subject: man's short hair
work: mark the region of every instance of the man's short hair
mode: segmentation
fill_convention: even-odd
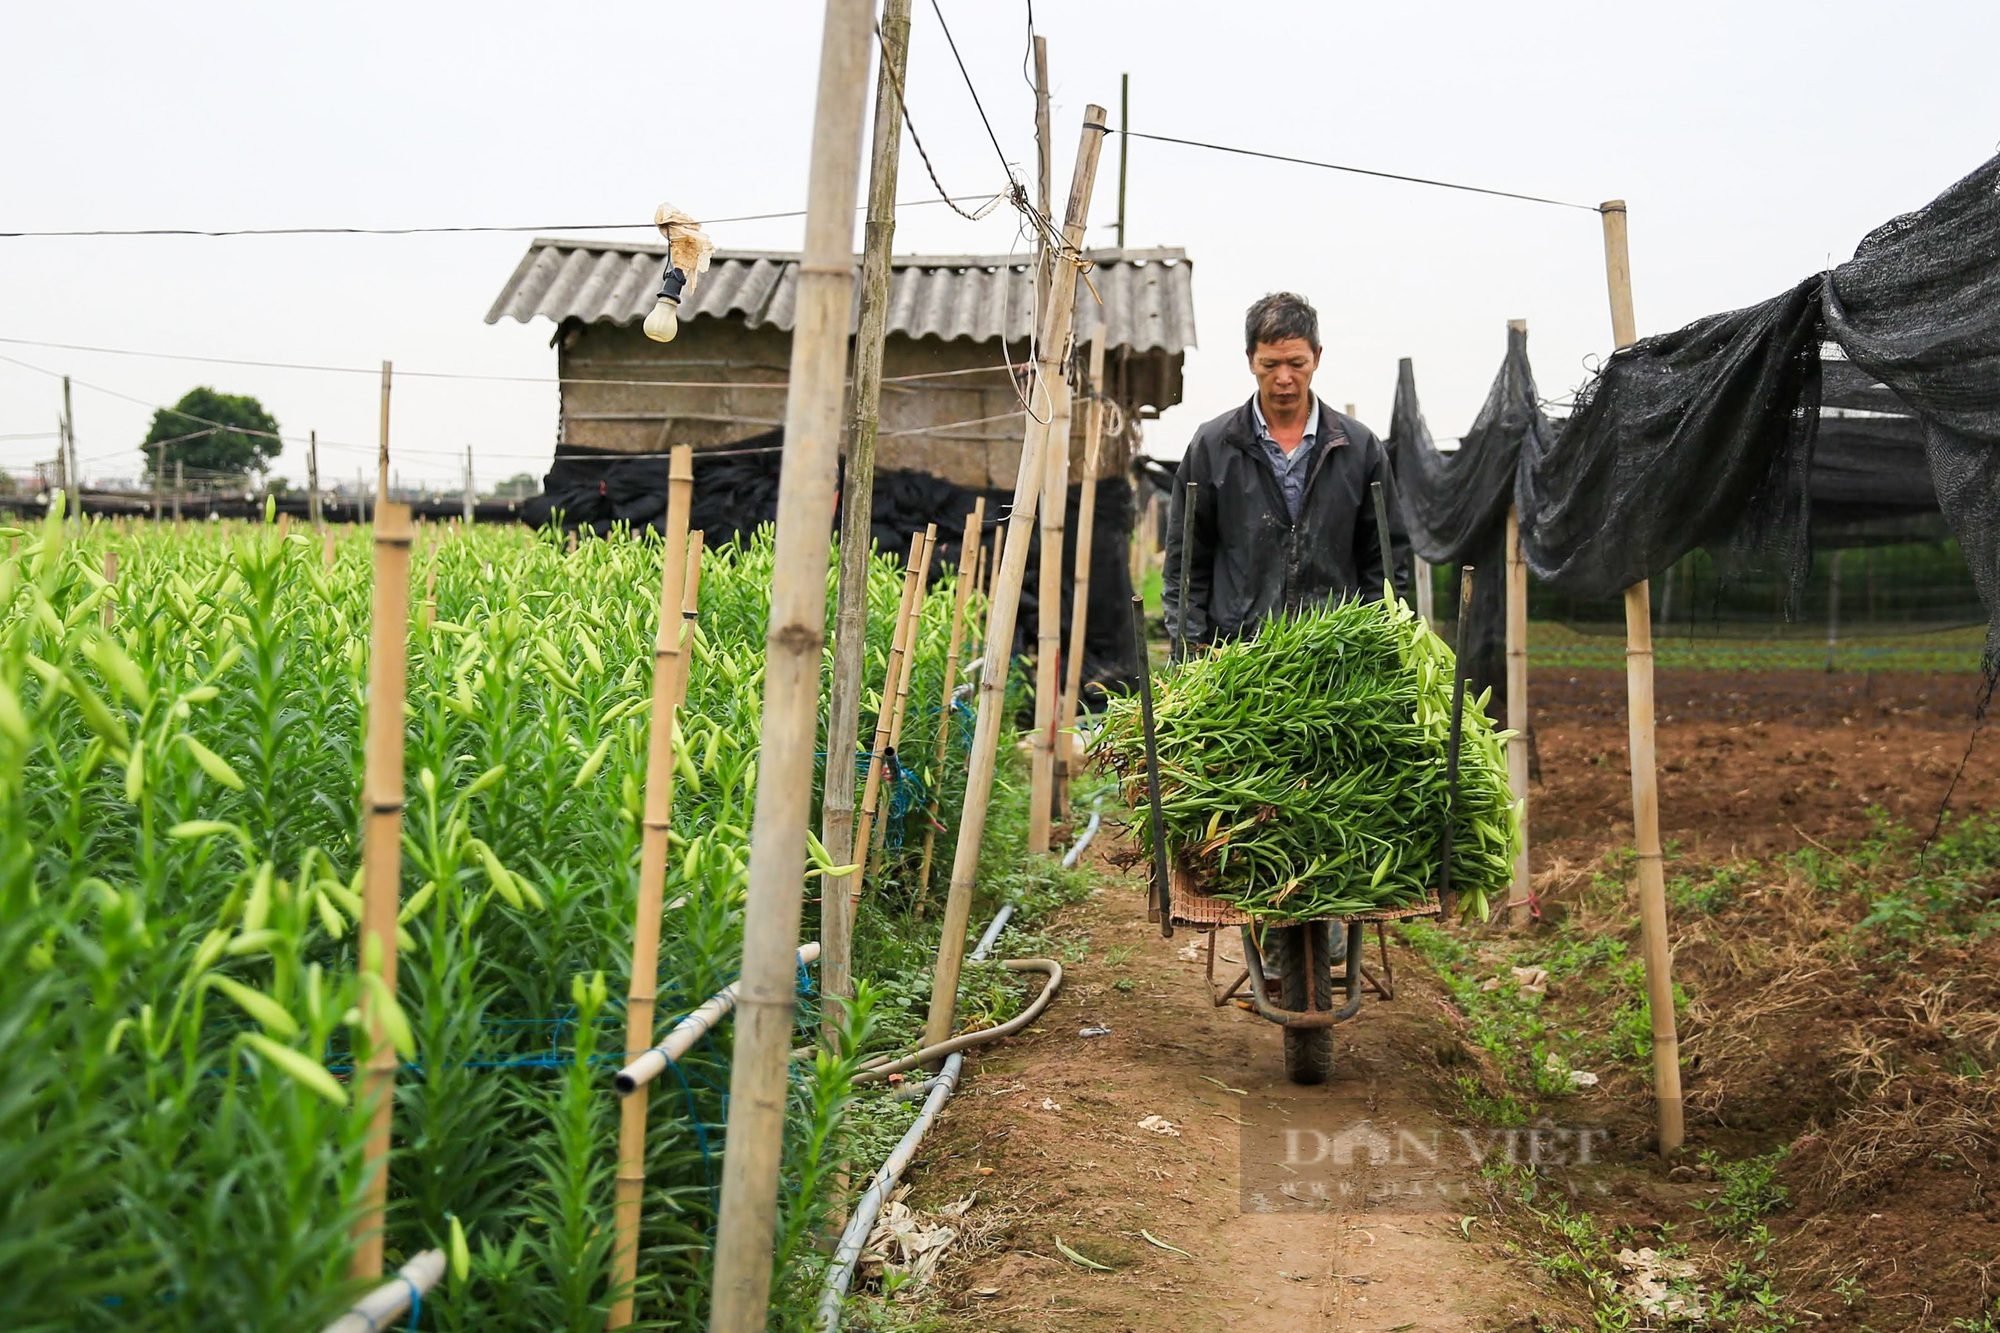
[[[1266,295],[1254,303],[1247,312],[1245,323],[1246,353],[1253,353],[1259,343],[1275,344],[1293,338],[1304,339],[1314,351],[1320,350],[1317,312],[1306,299],[1294,293],[1279,292]]]

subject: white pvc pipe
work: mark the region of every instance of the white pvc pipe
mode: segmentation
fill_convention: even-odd
[[[677,1063],[697,1041],[734,1009],[737,998],[737,986],[733,982],[678,1022],[659,1044],[641,1053],[615,1075],[615,1086],[620,1094],[628,1094],[649,1083],[663,1072],[670,1063]],[[821,943],[814,941],[801,946],[797,956],[801,966],[817,961],[820,954]]]
[[[395,1278],[372,1291],[355,1303],[346,1313],[327,1327],[324,1333],[377,1333],[410,1309],[414,1300],[429,1292],[442,1278],[447,1263],[442,1249],[432,1249],[419,1254],[402,1266]]]
[[[881,1210],[937,1114],[954,1091],[963,1066],[963,1052],[948,1056],[920,1113],[871,1180],[870,1185],[858,1201],[825,1275],[818,1313],[821,1333],[838,1333],[842,1309],[858,1261]],[[1013,903],[1003,905],[977,944],[971,956],[974,961],[984,959],[1013,913]]]
[[[1101,826],[1101,816],[1100,812],[1102,801],[1101,797],[1094,804],[1089,820],[1083,832],[1072,847],[1064,854],[1061,864],[1067,869],[1075,866],[1081,854],[1088,846]]]

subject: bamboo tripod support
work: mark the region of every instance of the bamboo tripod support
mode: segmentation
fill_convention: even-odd
[[[1626,590],[1628,712],[1636,853],[1636,874],[1653,1045],[1654,1079],[1660,1153],[1670,1156],[1684,1141],[1682,1096],[1665,898],[1655,745],[1654,669],[1649,582],[1643,579]],[[1637,341],[1632,301],[1626,207],[1621,199],[1601,205],[1609,293],[1615,344],[1621,349]]]
[[[1529,781],[1527,626],[1527,568],[1521,552],[1517,511],[1510,506],[1505,527],[1505,592],[1506,716],[1511,735],[1505,744],[1510,790],[1518,805],[1521,839],[1515,859],[1509,906],[1510,925],[1525,926],[1530,922],[1532,890],[1528,847]]]
[[[1091,560],[1094,535],[1094,514],[1103,435],[1104,324],[1100,321],[1089,352],[1088,403],[1085,432],[1086,444],[1083,474],[1080,483],[1078,517],[1074,541],[1075,548],[1069,648],[1059,719],[1058,801],[1065,810],[1069,803],[1069,782],[1076,751],[1074,732],[1079,704],[1091,582]]]
[[[1034,730],[1032,734],[1028,842],[1029,854],[1046,854],[1050,849],[1056,798],[1056,733],[1060,714],[1062,626],[1061,615],[1066,503],[1072,414],[1071,391],[1061,372],[1048,385],[1052,418],[1047,452],[1043,461],[1043,489],[1040,501],[1040,547],[1038,568],[1037,638]]]
[[[867,93],[872,7],[867,0],[826,0],[808,184],[805,233],[796,288],[768,626],[759,772],[752,823],[734,1052],[711,1291],[709,1333],[763,1333],[768,1324],[807,845],[817,759],[828,559],[827,527],[834,503],[844,375],[853,298],[853,218]]]
[[[905,652],[896,686],[888,748],[888,752],[900,755],[902,750],[902,736],[929,588],[930,568],[935,555],[937,540],[936,524],[929,524],[923,536],[923,556],[919,562],[918,579],[905,636]],[[876,841],[882,840],[883,826],[878,822],[873,831]]]
[[[627,1057],[654,1044],[661,920],[674,786],[675,715],[686,690],[687,660],[683,645],[685,619],[697,605],[700,564],[687,532],[693,479],[691,447],[682,444],[671,451],[659,618],[656,634],[641,836],[625,1045]],[[616,1330],[629,1326],[633,1319],[644,1180],[648,1093],[643,1086],[621,1100],[614,1220],[613,1289],[616,1295],[606,1327]]]
[[[400,910],[401,818],[403,806],[404,704],[409,616],[410,511],[406,505],[386,504],[377,507],[374,531],[374,579],[363,784],[363,906],[360,936],[363,968],[376,971],[391,997],[397,985],[397,933]],[[356,1246],[350,1274],[357,1279],[379,1278],[383,1270],[385,1217],[398,1054],[388,1039],[373,993],[364,988],[360,1008],[369,1048],[362,1072],[363,1095],[370,1112],[364,1148],[366,1179],[361,1210],[354,1227]]]
[[[983,527],[985,499],[981,495],[966,520],[955,579],[953,612],[945,666],[940,686],[939,718],[923,849],[914,910],[920,915],[928,893],[949,743],[952,705],[971,591],[976,584],[983,547],[980,538]]]
[[[998,569],[978,692],[978,707],[966,787],[927,1020],[925,1045],[934,1045],[950,1036],[982,841],[997,761],[1010,655],[1027,553],[1045,468],[1045,453],[1052,445],[1050,426],[1029,417],[1010,515],[1004,562]],[[1081,246],[1105,125],[1105,109],[1092,104],[1087,107],[1062,229],[1065,246],[1072,253]],[[1038,342],[1037,374],[1045,384],[1060,378],[1062,353],[1068,342],[1077,284],[1069,272],[1052,285]]]
[[[855,825],[853,863],[857,867],[849,877],[849,929],[851,935],[854,911],[860,902],[879,806],[881,775],[895,746],[900,723],[897,707],[899,686],[906,696],[908,666],[914,644],[928,562],[930,542],[935,538],[935,524],[913,537],[905,571],[903,591],[885,676],[860,813]]]

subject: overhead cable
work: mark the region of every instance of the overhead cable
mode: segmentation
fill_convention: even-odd
[[[482,233],[538,233],[625,230],[655,231],[655,224],[651,221],[627,223],[420,226],[383,228],[344,226],[316,226],[209,229],[187,228],[145,228],[0,231],[0,239],[31,238],[182,237],[212,237],[326,235],[393,236]],[[701,226],[805,217],[805,209],[700,219]],[[953,198],[925,199],[898,202],[894,207],[903,208],[953,202]],[[961,202],[985,199],[985,195],[956,196]]]
[[[1600,209],[1596,206],[1523,193],[1308,159],[1265,151],[1121,129],[1108,132],[1124,134],[1128,137],[1193,147],[1237,155],[1255,157],[1353,174],[1531,202],[1598,213]]]

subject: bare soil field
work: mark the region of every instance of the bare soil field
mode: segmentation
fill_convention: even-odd
[[[1525,930],[1420,927],[1391,936],[1397,995],[1339,1029],[1335,1076],[1324,1089],[1285,1084],[1278,1030],[1234,1006],[1212,1007],[1186,931],[1169,942],[1144,920],[1138,874],[1115,831],[1092,851],[1104,878],[1090,900],[1068,910],[1040,947],[1064,951],[1070,982],[1034,1031],[974,1055],[963,1089],[924,1148],[907,1201],[921,1212],[964,1200],[962,1238],[918,1300],[864,1313],[852,1325],[1079,1330],[1327,1329],[1391,1333],[1664,1327],[1665,1307],[1645,1302],[1649,1273],[1706,1314],[1710,1328],[1989,1329],[2000,1260],[2000,1129],[2000,836],[1981,818],[2000,804],[2000,752],[1989,738],[1967,755],[1976,676],[1661,673],[1659,748],[1689,1145],[1671,1162],[1656,1156],[1637,932],[1624,868],[1631,835],[1622,674],[1576,671],[1539,677],[1531,837],[1541,919]],[[1415,1177],[1403,1148],[1341,1157],[1342,1135],[1379,1133],[1434,1149]],[[1949,787],[1957,817],[1921,862],[1917,855]],[[1437,1159],[1439,1137],[1473,1156]]]

